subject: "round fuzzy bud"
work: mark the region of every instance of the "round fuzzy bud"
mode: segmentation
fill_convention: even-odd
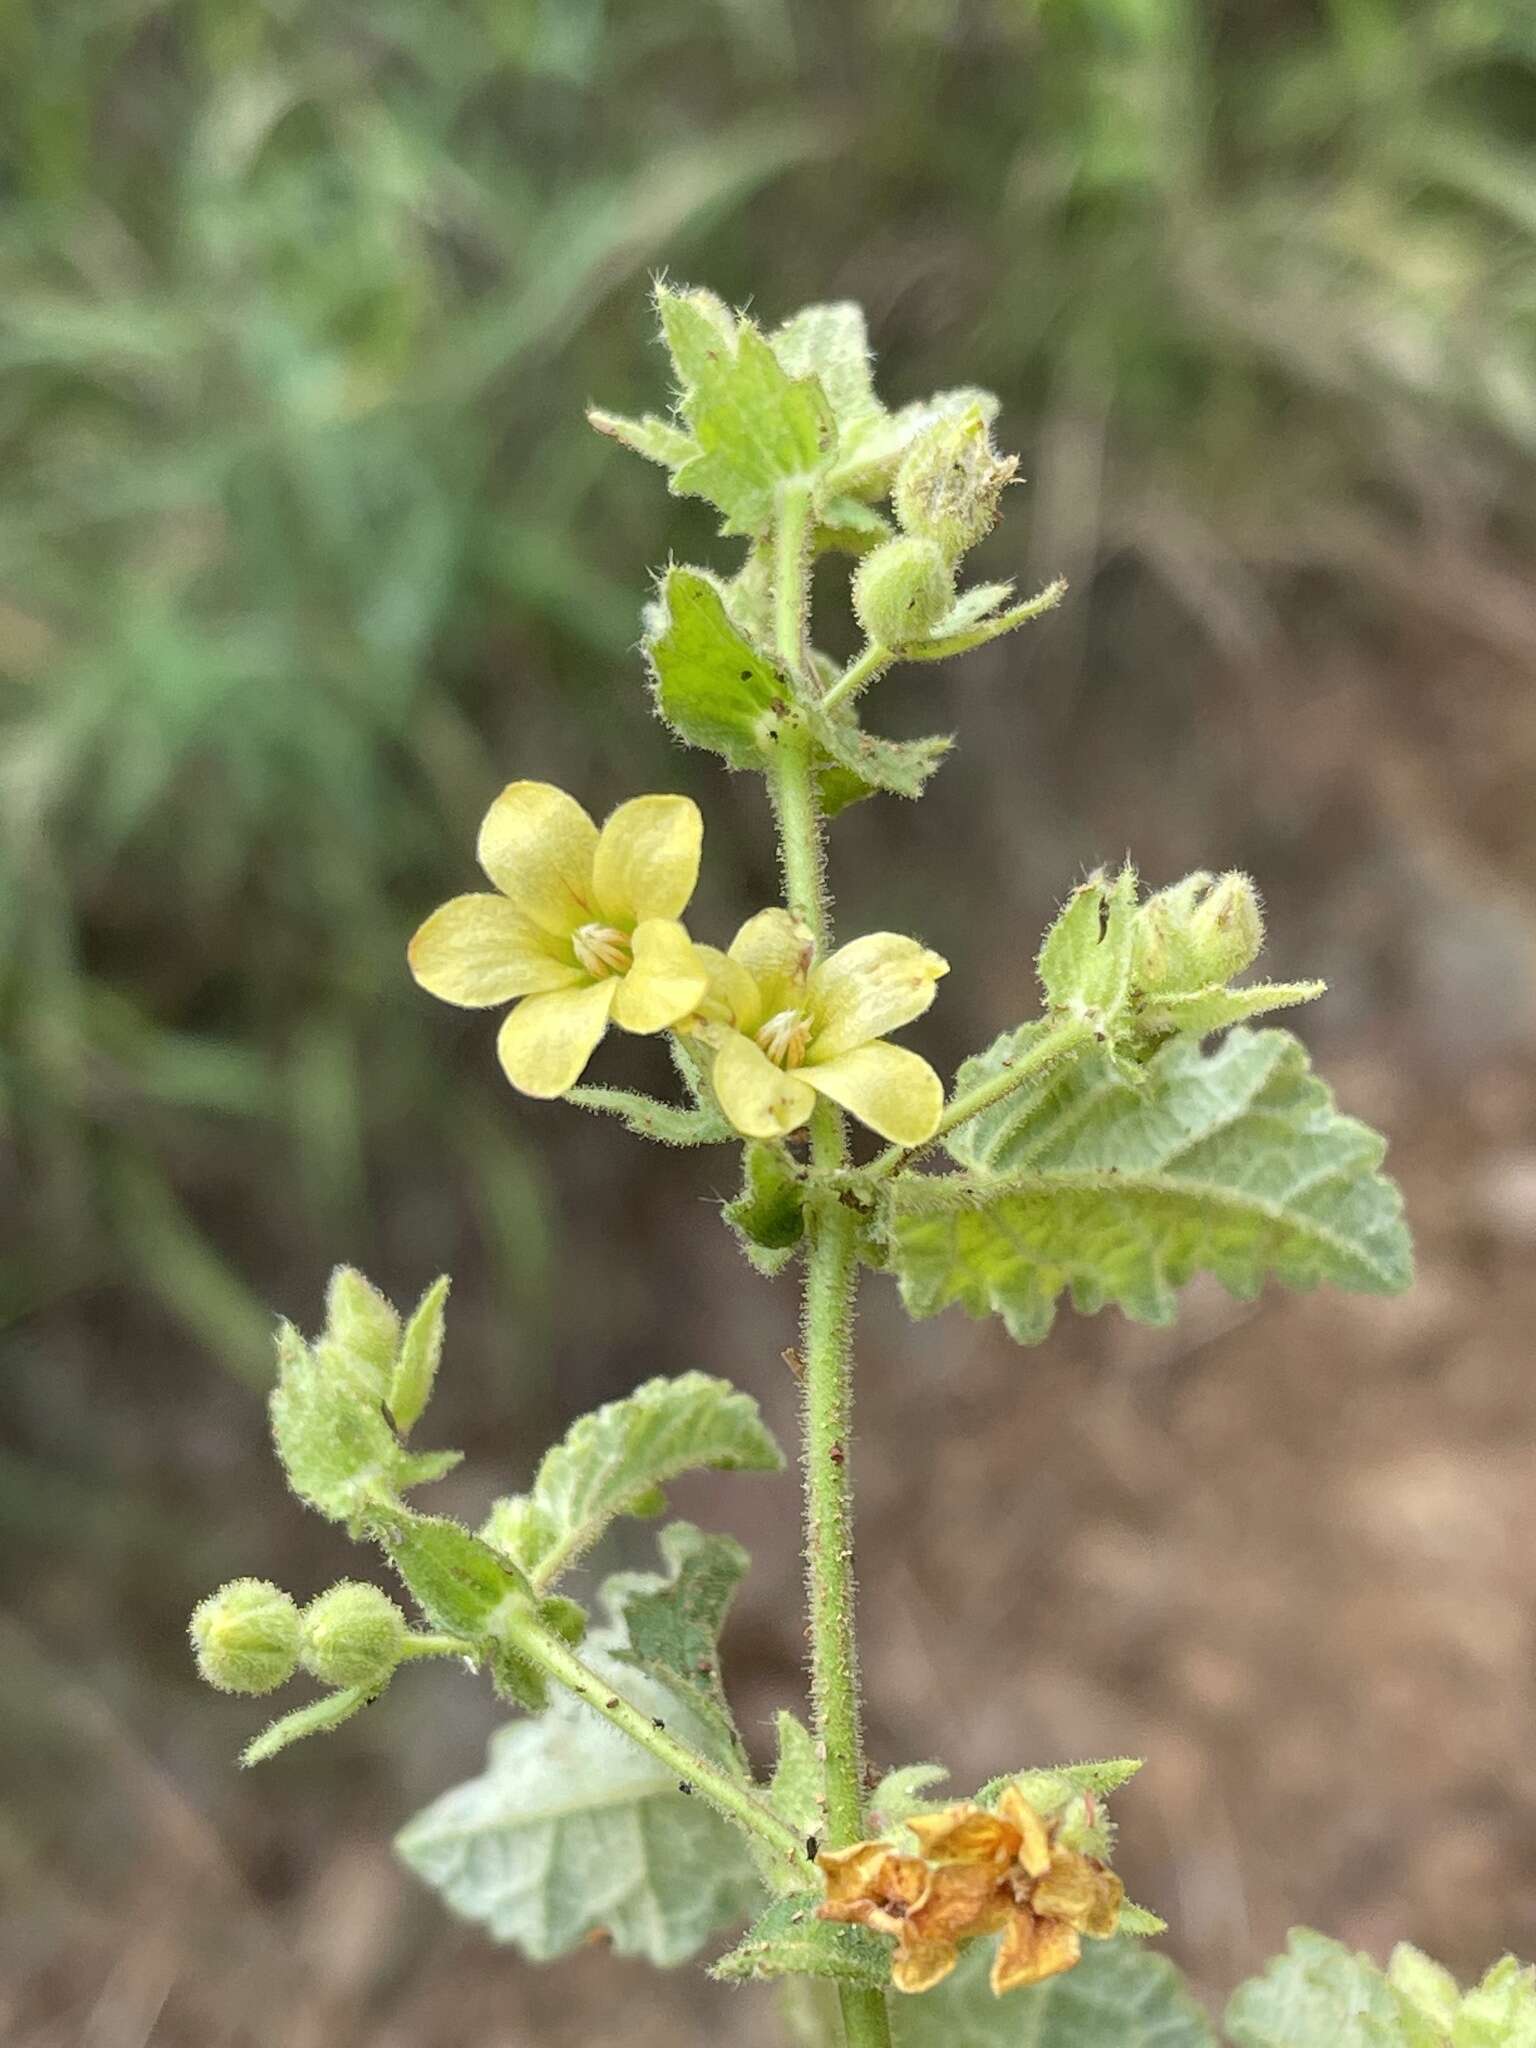
[[[1264,930],[1258,893],[1251,879],[1238,871],[1224,874],[1196,906],[1189,920],[1188,937],[1207,984],[1223,984],[1253,964],[1263,946]]]
[[[914,440],[897,471],[892,497],[897,519],[905,532],[934,541],[950,563],[985,536],[995,523],[1002,490],[1016,473],[1017,457],[1001,458],[993,447],[986,419],[978,405],[956,416],[937,420]]]
[[[270,1581],[249,1578],[232,1581],[200,1603],[191,1617],[190,1631],[200,1675],[219,1691],[259,1696],[277,1689],[294,1676],[299,1660],[301,1623],[298,1608],[290,1596]]]
[[[883,544],[863,557],[853,578],[852,595],[855,613],[870,641],[895,650],[924,638],[940,621],[955,603],[953,574],[941,550],[930,539],[900,537]]]
[[[404,1617],[394,1601],[378,1587],[360,1582],[340,1582],[312,1601],[303,1614],[301,1655],[304,1669],[325,1684],[340,1688],[357,1686],[371,1692],[384,1689],[401,1660],[407,1633]]]

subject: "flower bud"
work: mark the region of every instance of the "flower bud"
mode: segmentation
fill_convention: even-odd
[[[406,1638],[406,1625],[401,1611],[387,1594],[371,1584],[343,1581],[316,1598],[303,1613],[301,1657],[305,1670],[325,1684],[339,1688],[358,1687],[370,1692],[382,1691],[400,1662]]]
[[[1211,887],[1212,877],[1200,870],[1178,883],[1151,895],[1137,910],[1133,938],[1133,984],[1145,994],[1189,992],[1206,984],[1190,940],[1189,923],[1194,904]]]
[[[200,1675],[220,1691],[251,1695],[269,1694],[294,1676],[299,1660],[301,1626],[298,1608],[289,1595],[269,1581],[249,1578],[232,1581],[200,1603],[191,1617],[190,1631]]]
[[[1189,922],[1189,937],[1207,983],[1223,984],[1253,964],[1263,946],[1264,930],[1258,893],[1250,878],[1239,872],[1229,872],[1221,877],[1195,908]]]
[[[400,1337],[400,1319],[391,1304],[361,1273],[345,1265],[335,1268],[327,1292],[327,1323],[324,1344],[334,1346],[359,1380],[365,1381],[369,1391],[382,1396],[389,1382]]]
[[[924,638],[954,605],[954,578],[942,551],[930,538],[901,536],[879,546],[862,558],[853,580],[852,593],[855,614],[871,642],[895,650]]]
[[[950,564],[985,536],[996,522],[1000,494],[1017,469],[1017,457],[1001,458],[993,447],[986,419],[978,405],[956,416],[939,419],[915,439],[902,461],[893,486],[893,505],[905,533],[934,541]]]

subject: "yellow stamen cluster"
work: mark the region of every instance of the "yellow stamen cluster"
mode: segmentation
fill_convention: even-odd
[[[615,927],[598,923],[579,926],[572,935],[573,952],[577,963],[585,972],[596,978],[627,973],[633,962],[632,944],[629,935]]]
[[[811,1027],[809,1019],[800,1011],[788,1009],[777,1013],[763,1024],[754,1035],[755,1041],[773,1064],[785,1070],[797,1068],[803,1064]]]

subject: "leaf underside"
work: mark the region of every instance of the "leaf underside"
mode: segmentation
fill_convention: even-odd
[[[1273,1960],[1262,1975],[1242,1984],[1233,1995],[1224,2018],[1234,2048],[1438,2048],[1443,2036],[1387,1979],[1368,1956],[1353,1953],[1339,1943],[1305,1929],[1293,1929],[1286,1954]]]
[[[890,1189],[888,1219],[891,1258],[909,1311],[920,1318],[957,1302],[973,1315],[998,1312],[1017,1341],[1031,1344],[1046,1336],[1064,1290],[1084,1313],[1114,1303],[1134,1320],[1163,1325],[1174,1318],[1177,1289],[1197,1272],[1210,1272],[1237,1298],[1252,1299],[1270,1274],[1295,1289],[1330,1283],[1355,1292],[1394,1292],[1409,1284],[1411,1253],[1397,1188],[1378,1172],[1385,1144],[1363,1124],[1338,1112],[1299,1043],[1284,1032],[1235,1030],[1211,1052],[1189,1038],[1172,1041],[1148,1061],[1140,1087],[1128,1081],[1095,1049],[958,1129],[949,1147],[965,1173],[901,1176]],[[958,1085],[969,1088],[1026,1048],[1041,1026],[1028,1026],[962,1069]]]
[[[926,1994],[891,1998],[893,2048],[1217,2048],[1216,2035],[1169,1960],[1130,1941],[1085,1942],[1082,1959],[1072,1970],[1039,1984],[994,1998],[987,1981],[995,1943],[985,1939],[971,1945],[953,1975]]]
[[[761,1898],[760,1884],[740,1837],[698,1797],[682,1794],[675,1774],[569,1694],[557,1694],[543,1715],[511,1724],[493,1739],[485,1773],[439,1797],[403,1830],[396,1843],[403,1860],[460,1915],[539,1962],[565,1955],[602,1930],[617,1952],[667,1967],[686,1961],[717,1933],[745,1918]],[[664,1717],[684,1741],[708,1751],[711,1737],[660,1685],[590,1645],[586,1657],[606,1683],[643,1710]]]

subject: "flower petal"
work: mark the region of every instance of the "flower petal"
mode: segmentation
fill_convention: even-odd
[[[1049,1834],[1043,1821],[1023,1797],[1016,1784],[1010,1783],[1002,1790],[997,1803],[997,1813],[1017,1831],[1020,1839],[1015,1859],[1028,1876],[1035,1878],[1042,1876],[1050,1866],[1052,1855]]]
[[[814,1022],[810,1059],[833,1059],[912,1021],[932,1004],[936,982],[949,970],[947,961],[909,937],[875,932],[837,950],[812,972],[808,997]]]
[[[992,1968],[991,1987],[996,1996],[1071,1969],[1080,1958],[1081,1944],[1076,1930],[1058,1921],[1036,1918],[1027,1907],[1020,1907],[1005,1929]]]
[[[502,895],[468,894],[449,901],[427,918],[410,941],[407,960],[415,980],[431,994],[462,1007],[488,1007],[526,995],[568,987],[583,978],[574,963],[556,958],[549,937]]]
[[[698,879],[703,831],[702,815],[693,800],[677,795],[646,795],[621,804],[607,818],[598,840],[593,871],[596,900],[604,918],[629,928],[646,919],[676,919],[690,900]]]
[[[798,1007],[803,997],[814,952],[814,939],[809,929],[783,908],[771,908],[758,913],[739,929],[729,948],[729,955],[752,975],[761,996],[763,1020],[785,1009]]]
[[[733,1031],[724,1038],[713,1064],[711,1079],[720,1106],[735,1128],[746,1136],[767,1139],[781,1137],[806,1122],[815,1104],[815,1094],[799,1075],[785,1072],[771,1062],[753,1040]]]
[[[1012,1861],[1019,1845],[1019,1831],[1000,1816],[968,1805],[957,1805],[932,1814],[910,1816],[906,1824],[918,1840],[921,1853],[932,1863],[992,1865],[1001,1870]]]
[[[660,1032],[695,1010],[709,983],[708,965],[699,956],[683,925],[673,920],[653,917],[637,925],[632,936],[633,964],[621,981],[614,999],[613,1018],[623,1029],[638,1033]]]
[[[531,780],[509,784],[491,806],[479,830],[478,857],[486,874],[514,905],[548,933],[562,938],[593,917],[593,865],[598,839],[597,828],[576,800],[554,786]]]
[[[927,1892],[910,1913],[907,1921],[914,1939],[947,1941],[964,1939],[1003,1927],[1016,1904],[1012,1891],[1003,1884],[1001,1869],[957,1861],[932,1868]]]
[[[935,1133],[943,1107],[943,1087],[938,1075],[918,1054],[882,1041],[853,1049],[828,1062],[803,1065],[794,1077],[834,1101],[887,1140],[904,1145],[922,1144]]]
[[[954,1943],[946,1941],[903,1940],[892,1960],[892,1985],[900,1992],[914,1994],[925,1992],[949,1975],[958,1961],[958,1950]]]
[[[530,996],[510,1011],[498,1035],[497,1052],[507,1077],[520,1092],[543,1099],[560,1096],[576,1082],[605,1031],[618,983],[610,978],[580,987]]]
[[[724,1027],[752,1036],[765,1019],[757,986],[750,973],[737,961],[715,947],[694,943],[694,953],[707,970],[708,984],[698,1006],[697,1024],[704,1027]]]
[[[827,1904],[835,1904],[870,1897],[876,1880],[895,1854],[888,1843],[880,1841],[864,1841],[839,1850],[823,1850],[816,1859],[825,1877]]]
[[[1035,1884],[1030,1894],[1031,1904],[1038,1914],[1061,1921],[1101,1939],[1114,1934],[1124,1893],[1120,1879],[1093,1859],[1079,1853],[1059,1847],[1052,1852],[1048,1871]]]

